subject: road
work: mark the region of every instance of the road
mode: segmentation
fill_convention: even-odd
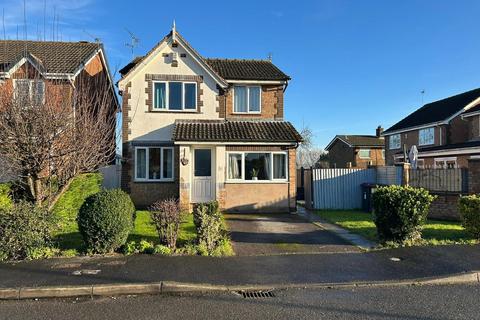
[[[449,286],[422,286],[340,289],[294,289],[274,292],[276,297],[248,299],[236,294],[176,295],[141,296],[87,299],[24,301],[0,301],[0,319],[158,319],[287,319],[405,319],[409,320],[432,319],[479,319],[480,307],[478,300],[480,293],[480,285],[451,285]]]

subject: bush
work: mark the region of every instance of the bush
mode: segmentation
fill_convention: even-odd
[[[373,217],[374,222],[377,228],[377,233],[380,241],[384,242],[391,241],[402,243],[420,240],[422,226],[426,221],[430,205],[435,198],[425,189],[406,186],[389,186],[376,189],[372,196],[374,212]]]
[[[461,214],[462,224],[466,231],[476,239],[480,239],[480,195],[472,195],[468,196],[460,197],[459,202],[459,210]]]
[[[153,250],[153,253],[156,254],[167,255],[171,255],[173,253],[171,248],[168,247],[163,245],[156,245]]]
[[[51,234],[53,223],[51,216],[45,208],[37,207],[27,202],[21,201],[13,205],[8,209],[0,209],[0,260],[5,260],[9,259],[16,260],[38,258],[40,251],[44,252],[46,248],[50,246]]]
[[[1,185],[0,183],[0,210],[4,209],[6,210],[10,209],[13,204],[13,202],[11,196],[11,188],[10,184],[6,183],[2,183]]]
[[[87,198],[87,199],[81,207],[78,218],[78,225],[88,251],[95,253],[105,253],[112,252],[125,244],[128,236],[134,225],[135,207],[128,194],[118,189],[112,190],[104,190]]]
[[[213,200],[213,202],[202,204],[198,204],[194,212],[194,221],[196,226],[197,234],[198,252],[203,255],[212,255],[214,251],[219,244],[221,239],[226,235],[223,226],[223,220],[217,202]]]
[[[159,201],[153,204],[149,209],[153,221],[156,227],[161,243],[174,250],[176,246],[180,226],[183,216],[178,200],[174,199],[166,199],[168,200]]]

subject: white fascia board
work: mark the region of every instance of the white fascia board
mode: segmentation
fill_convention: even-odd
[[[475,116],[480,115],[480,111],[478,111],[471,113],[462,115],[462,117],[461,115],[462,119]]]
[[[480,147],[474,147],[472,148],[453,149],[443,150],[439,150],[427,152],[423,152],[420,150],[418,154],[419,157],[430,157],[441,156],[456,155],[473,154],[480,153]],[[403,158],[403,155],[395,155],[394,158]]]
[[[287,81],[279,80],[233,80],[227,79],[225,80],[229,83],[236,84],[265,84],[263,85],[272,84],[279,84],[284,85],[288,82]]]
[[[202,142],[204,141],[175,141],[174,144],[177,145],[274,145],[291,146],[295,146],[296,144],[297,143],[273,142],[224,142],[208,141]]]
[[[334,143],[337,139],[348,145],[349,147],[353,147],[353,145],[342,139],[338,136],[334,136],[336,137],[325,147],[325,151],[326,150],[328,151],[330,146],[334,144]]]
[[[441,125],[444,125],[448,123],[446,121],[442,121],[440,122],[435,122],[422,125],[418,126],[411,127],[403,129],[397,130],[391,132],[385,133],[383,133],[380,135],[384,137],[402,133],[408,132],[410,131],[424,129]]]
[[[447,123],[451,121],[453,119],[464,112],[474,107],[480,103],[480,97],[470,103],[466,105],[463,109],[459,111],[445,120]]]
[[[28,56],[27,57],[23,57],[11,68],[6,72],[5,73],[5,78],[10,78],[10,76],[18,70],[21,66],[27,62],[29,62],[39,73],[43,75],[43,71],[38,67],[36,62],[31,60]]]

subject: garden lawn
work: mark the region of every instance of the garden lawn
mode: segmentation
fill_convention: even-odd
[[[360,235],[372,241],[378,241],[377,238],[376,228],[370,213],[366,213],[361,211],[349,210],[344,211],[340,210],[318,210],[316,212],[319,216],[352,232]],[[452,244],[473,244],[478,242],[466,233],[460,222],[433,220],[429,219],[425,225],[422,234],[423,244],[429,245]]]

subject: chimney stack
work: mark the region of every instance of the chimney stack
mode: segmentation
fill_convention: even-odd
[[[379,125],[376,130],[376,136],[379,137],[380,137],[384,130],[382,126]]]

